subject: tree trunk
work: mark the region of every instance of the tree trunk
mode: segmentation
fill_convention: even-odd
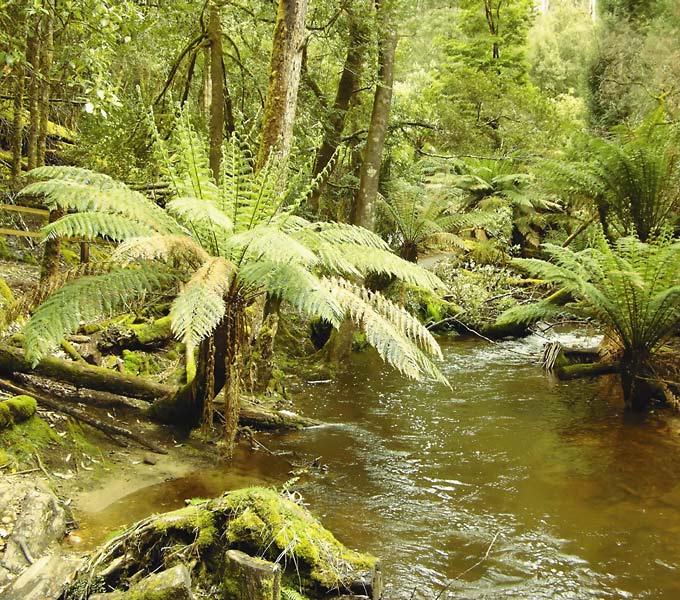
[[[51,279],[58,273],[60,264],[60,257],[61,241],[59,237],[47,239],[44,246],[40,277],[40,286],[44,288]],[[64,215],[64,211],[61,207],[49,212],[49,223],[56,221]]]
[[[49,378],[68,382],[81,387],[152,401],[174,395],[176,388],[156,383],[142,378],[124,375],[102,368],[60,359],[53,357],[45,357],[34,369],[25,358],[22,351],[5,346],[0,348],[0,373],[10,377],[15,373],[35,373]]]
[[[40,105],[40,61],[41,53],[40,48],[41,22],[40,15],[38,14],[33,17],[33,29],[27,33],[27,60],[29,64],[30,73],[28,89],[28,104],[29,116],[27,146],[27,163],[28,171],[38,166],[39,109]]]
[[[365,23],[359,18],[350,14],[348,45],[343,71],[339,81],[335,99],[325,127],[325,134],[321,145],[316,152],[313,175],[318,176],[327,166],[335,154],[340,144],[348,110],[360,79],[366,48],[366,40],[368,33]],[[319,201],[325,182],[321,182],[310,198],[309,202],[311,210],[317,215],[319,211]]]
[[[379,186],[383,151],[388,130],[388,124],[391,106],[394,76],[394,63],[398,39],[396,30],[391,20],[384,0],[376,0],[381,31],[378,52],[378,80],[374,98],[373,107],[360,175],[359,188],[354,206],[352,222],[371,230],[375,228],[375,203]]]
[[[15,80],[14,89],[12,133],[11,144],[12,160],[10,180],[11,189],[15,190],[20,187],[19,181],[21,176],[22,168],[22,157],[24,126],[23,119],[25,84],[26,69],[24,61],[22,60],[17,63],[14,73]],[[26,14],[21,8],[16,16],[17,22],[17,38],[21,40],[25,40],[26,27]]]
[[[306,17],[308,6],[308,0],[279,0],[278,11],[274,34],[269,76],[269,80],[262,127],[262,133],[257,162],[258,171],[265,163],[273,151],[285,161],[289,155],[292,145],[293,129],[301,71],[302,53]]]
[[[222,155],[222,145],[224,133],[225,113],[225,95],[224,84],[225,78],[223,70],[222,45],[222,33],[219,6],[212,0],[209,6],[208,37],[210,44],[210,80],[211,84],[210,105],[210,149],[209,158],[211,170],[215,181],[219,181]]]
[[[38,115],[39,120],[38,127],[37,154],[37,166],[44,166],[45,162],[48,123],[50,114],[50,105],[51,75],[53,60],[53,12],[48,6],[43,18],[43,37],[40,52],[40,71],[42,79],[42,84],[40,88]]]

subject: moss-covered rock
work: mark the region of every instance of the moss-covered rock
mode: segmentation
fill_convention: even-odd
[[[275,559],[283,554],[288,556],[291,562],[307,566],[311,587],[319,587],[329,590],[349,587],[353,579],[364,577],[375,569],[377,562],[375,557],[348,549],[342,544],[307,511],[302,507],[282,497],[273,490],[262,488],[247,488],[229,493],[222,501],[231,514],[225,533],[232,545],[254,552],[266,548],[265,557]]]
[[[242,584],[245,576],[242,567],[249,565],[262,568],[265,578],[278,588],[278,569],[282,569],[280,585],[299,591],[312,599],[325,597],[330,593],[343,594],[374,589],[374,597],[379,597],[381,584],[376,558],[346,548],[305,509],[273,490],[262,488],[247,488],[228,493],[214,500],[198,500],[179,510],[145,519],[116,537],[92,556],[80,575],[80,579],[89,581],[105,572],[107,589],[128,590],[123,597],[127,599],[136,582],[150,574],[181,562],[192,565],[192,574],[204,589],[214,585],[224,591]],[[241,557],[244,552],[251,556],[249,560],[237,560],[239,565],[232,565],[234,556]]]
[[[133,375],[147,376],[153,374],[160,372],[160,367],[156,358],[152,355],[141,351],[123,350],[122,355],[124,369],[126,373]]]
[[[0,430],[6,429],[12,427],[14,423],[14,420],[11,412],[9,408],[5,402],[0,402]]]
[[[1,403],[7,406],[15,422],[21,422],[25,421],[37,413],[37,402],[33,397],[26,395],[17,395]]]
[[[14,296],[11,290],[3,278],[0,277],[0,307],[6,306],[14,302]]]

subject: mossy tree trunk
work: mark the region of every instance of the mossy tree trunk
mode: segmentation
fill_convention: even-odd
[[[303,41],[308,4],[308,0],[279,0],[277,17],[274,34],[268,85],[257,164],[258,169],[264,165],[273,151],[284,161],[288,157],[292,145],[293,129],[301,71]]]
[[[26,66],[23,60],[18,62],[14,72],[14,88],[12,134],[11,143],[12,160],[10,180],[11,187],[14,191],[20,187],[20,180],[22,169],[22,162],[24,127],[23,118],[25,87]],[[24,10],[19,8],[17,12],[13,17],[15,19],[17,36],[19,40],[25,40],[26,32],[26,14]]]
[[[376,0],[378,22],[380,27],[378,53],[378,78],[369,128],[360,175],[359,189],[355,201],[352,222],[372,231],[375,227],[375,204],[379,186],[383,152],[387,135],[392,98],[394,77],[394,64],[398,39],[396,30],[391,18],[388,0]]]
[[[222,145],[224,133],[225,117],[225,98],[222,50],[222,32],[219,7],[215,1],[210,1],[209,6],[209,14],[207,35],[210,43],[210,77],[211,91],[210,96],[211,100],[210,109],[210,143],[209,160],[214,179],[219,182],[222,156]]]

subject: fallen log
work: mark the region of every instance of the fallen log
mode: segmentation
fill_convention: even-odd
[[[584,363],[570,364],[555,368],[555,373],[560,380],[569,380],[573,379],[598,376],[615,373],[620,371],[620,364],[617,362],[597,362],[595,363]]]
[[[18,349],[5,346],[0,348],[0,374],[11,378],[16,373],[36,374],[61,381],[65,381],[79,387],[100,391],[104,391],[127,397],[137,398],[151,402],[174,395],[178,391],[175,387],[157,383],[143,378],[125,375],[107,369],[86,364],[63,360],[55,357],[46,357],[34,368],[26,359],[23,352]]]
[[[1,388],[13,394],[31,394],[37,401],[40,405],[48,407],[54,410],[68,415],[109,435],[120,436],[133,440],[138,444],[155,452],[161,454],[167,454],[167,451],[142,436],[122,427],[105,422],[84,412],[72,406],[67,406],[60,402],[45,397],[39,394],[25,390],[7,381],[0,379],[0,388]]]
[[[284,410],[276,410],[257,405],[242,397],[239,418],[239,424],[243,426],[248,426],[263,430],[300,429],[321,425],[320,421],[306,417],[290,411]]]

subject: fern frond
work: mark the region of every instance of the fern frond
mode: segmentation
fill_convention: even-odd
[[[121,241],[136,237],[153,235],[156,231],[147,225],[131,219],[125,216],[95,212],[83,212],[66,215],[55,221],[46,225],[41,230],[45,239],[51,239],[63,237],[81,237],[87,239],[94,239],[98,237],[104,237],[114,241]]]
[[[31,178],[44,181],[51,180],[68,181],[94,187],[101,189],[122,188],[126,186],[107,175],[83,168],[68,166],[44,166],[33,169],[28,173]]]
[[[172,329],[177,338],[183,340],[189,352],[214,330],[224,316],[226,307],[225,298],[226,293],[230,286],[236,269],[233,264],[219,257],[210,257],[205,262],[195,273],[185,285],[173,302],[170,313],[172,324]]]
[[[184,235],[154,235],[152,236],[130,239],[119,245],[113,253],[111,259],[122,264],[126,265],[134,261],[147,261],[160,260],[167,263],[181,264],[186,262],[189,267],[197,267],[206,261],[209,257],[208,253],[195,241],[191,237]]]
[[[295,264],[284,264],[268,261],[260,261],[243,266],[239,271],[239,281],[253,293],[264,291],[269,295],[280,299],[289,303],[301,313],[311,317],[321,317],[336,327],[339,326],[344,316],[344,310],[322,282],[305,268]]]
[[[428,377],[449,386],[447,379],[418,346],[419,342],[429,348],[431,343],[436,349],[436,356],[440,356],[436,342],[427,340],[428,332],[421,339],[419,331],[410,327],[418,327],[408,319],[407,313],[378,294],[370,292],[341,279],[325,279],[329,291],[345,310],[356,326],[365,332],[368,342],[375,348],[382,359],[408,377],[418,380]]]
[[[191,230],[193,225],[197,223],[217,225],[224,232],[231,232],[233,229],[233,224],[230,218],[216,206],[209,202],[201,202],[192,197],[179,197],[172,200],[166,204],[166,210],[188,229]]]
[[[227,256],[241,264],[262,258],[279,263],[293,263],[305,265],[315,265],[318,260],[317,256],[309,249],[290,236],[275,228],[264,224],[231,236],[225,242]]]
[[[172,276],[147,266],[133,269],[119,269],[103,275],[84,277],[66,285],[51,295],[36,310],[25,327],[25,339],[26,357],[34,366],[66,336],[76,331],[81,322],[93,322],[102,317],[113,315],[124,305],[140,299],[147,293],[153,293],[168,285],[172,280]]]
[[[431,291],[445,288],[444,284],[436,275],[417,265],[400,258],[391,252],[374,248],[367,251],[366,247],[350,244],[336,244],[335,248],[344,255],[344,259],[351,264],[364,275],[371,273],[381,275],[394,276],[406,282]]]
[[[300,227],[299,233],[294,233],[293,236],[301,240],[308,240],[313,237],[317,239],[322,243],[341,244],[350,244],[362,246],[368,249],[376,249],[388,251],[390,246],[378,235],[362,227],[343,223],[321,222],[310,223],[305,227]]]
[[[79,212],[98,212],[123,215],[146,225],[160,233],[178,233],[180,229],[175,221],[171,218],[159,207],[138,192],[131,190],[123,185],[101,188],[77,181],[62,179],[53,179],[30,184],[21,191],[18,196],[44,196],[45,204],[51,209],[58,207]]]

